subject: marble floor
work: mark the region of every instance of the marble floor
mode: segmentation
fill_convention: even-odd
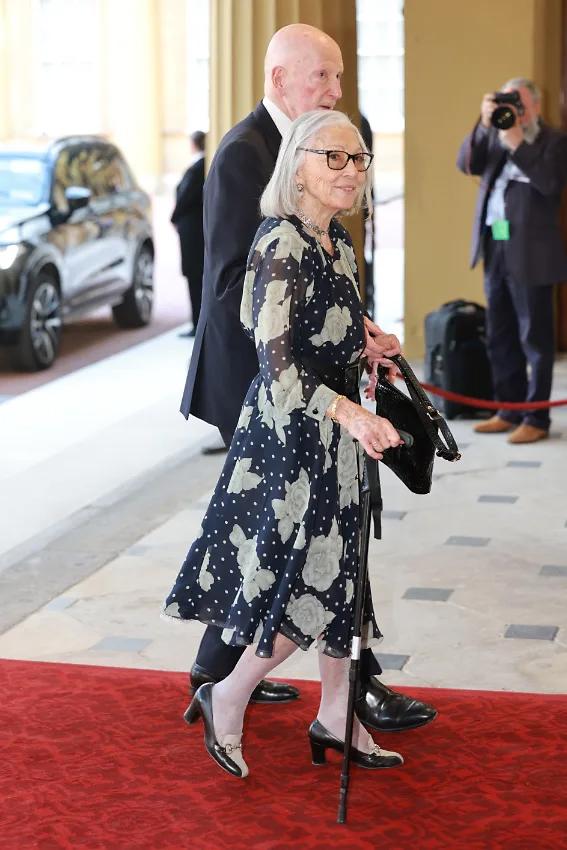
[[[216,439],[214,430],[196,421],[186,423],[176,411],[190,348],[172,331],[0,405],[0,441],[11,449],[0,470],[0,653],[1,657],[129,667],[188,670],[203,629],[199,624],[171,623],[160,618],[160,605],[197,530],[224,458],[204,457],[199,450]],[[554,411],[551,439],[529,446],[511,446],[504,436],[475,435],[470,420],[451,423],[464,455],[458,465],[436,460],[433,492],[428,496],[411,495],[386,469],[382,474],[385,506],[383,540],[371,542],[370,566],[373,595],[384,639],[378,650],[386,682],[406,685],[542,692],[567,692],[567,406]],[[317,653],[297,651],[276,673],[293,678],[317,678]],[[557,362],[554,396],[567,398],[567,359]]]

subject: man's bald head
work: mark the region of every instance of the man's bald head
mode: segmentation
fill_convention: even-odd
[[[292,119],[308,111],[319,108],[333,108],[342,94],[340,84],[343,68],[341,52],[337,43],[323,31],[305,24],[293,24],[276,31],[268,46],[265,59],[265,95]]]

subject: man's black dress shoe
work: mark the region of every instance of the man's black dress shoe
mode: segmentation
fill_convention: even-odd
[[[368,679],[365,688],[363,683],[361,695],[356,705],[356,713],[360,721],[365,725],[379,731],[401,731],[416,728],[432,721],[437,715],[437,711],[432,706],[405,695],[395,692],[382,683],[377,677],[373,676]]]
[[[321,765],[325,763],[325,750],[329,748],[344,753],[344,742],[332,735],[319,721],[315,720],[311,724],[308,731],[312,754],[312,764]],[[359,766],[369,769],[376,769],[394,767],[403,764],[403,759],[401,755],[395,752],[383,750],[376,744],[374,750],[370,753],[365,753],[353,747],[350,752],[351,761]]]
[[[288,684],[275,682],[267,680],[262,680],[253,692],[250,701],[252,703],[277,703],[288,702],[298,697],[299,693],[298,689]],[[193,695],[202,684],[210,682],[214,684],[217,680],[203,668],[199,664],[194,664],[190,673],[190,693]]]
[[[233,739],[232,743],[220,744],[216,737],[213,720],[212,697],[213,683],[205,683],[195,694],[184,715],[184,719],[188,724],[192,724],[201,716],[203,720],[205,729],[204,740],[206,749],[215,762],[223,769],[229,773],[239,778],[245,778],[248,774],[248,769],[242,758],[238,758],[237,753],[238,749],[242,753],[241,739],[236,736],[226,736]]]
[[[178,335],[179,338],[194,338],[196,334],[196,328],[192,328],[192,329],[188,331],[180,332]]]
[[[226,453],[229,449],[224,445],[218,445],[214,446],[206,447],[201,450],[202,455],[208,456]]]

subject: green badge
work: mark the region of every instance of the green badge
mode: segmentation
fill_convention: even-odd
[[[510,235],[509,220],[497,220],[492,223],[491,227],[492,233],[492,239],[500,241],[506,241],[510,239]]]

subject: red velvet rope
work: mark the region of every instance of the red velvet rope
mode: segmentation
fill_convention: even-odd
[[[526,402],[512,402],[494,401],[467,396],[445,390],[425,382],[420,384],[424,389],[431,393],[454,402],[458,402],[466,406],[476,407],[493,410],[522,410],[526,411],[544,409],[567,405],[567,399],[556,400],[552,401]]]

